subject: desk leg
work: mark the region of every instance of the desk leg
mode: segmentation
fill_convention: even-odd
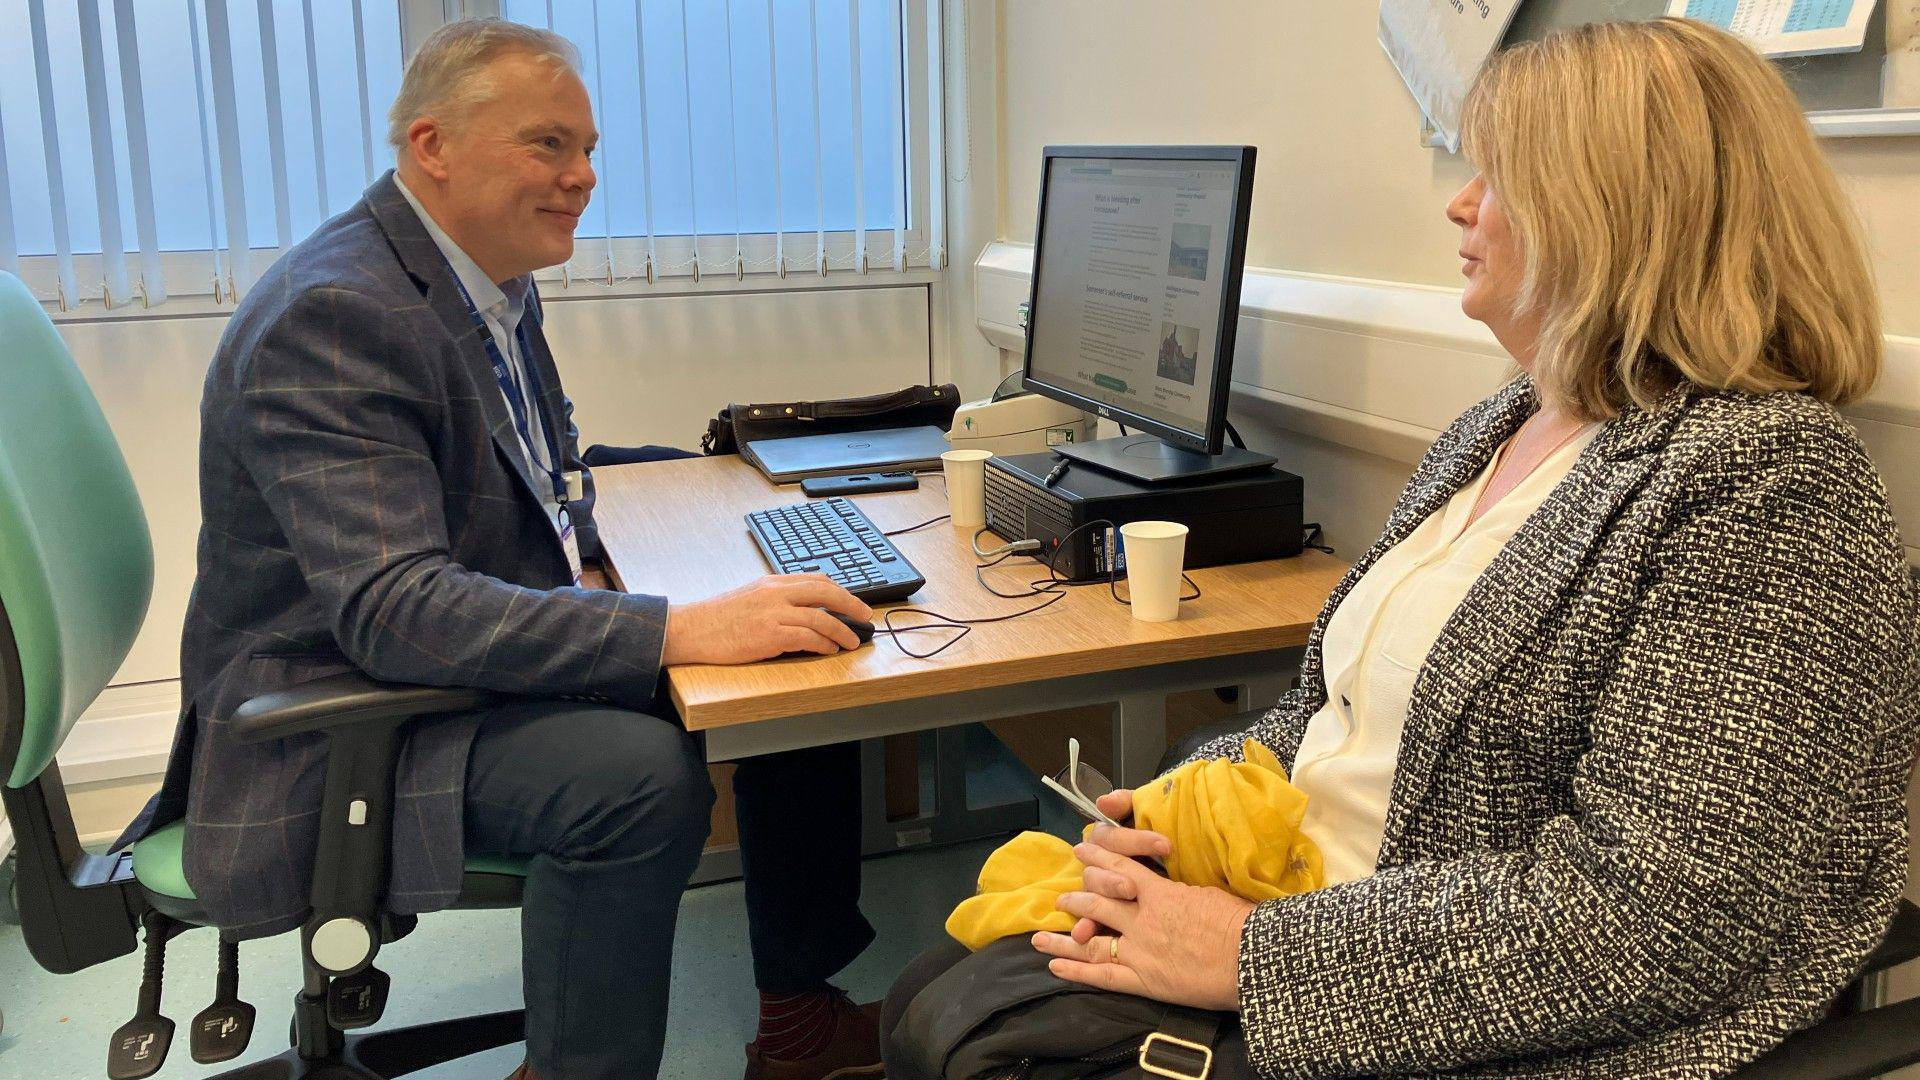
[[[881,850],[891,850],[896,846],[894,832],[896,823],[887,821],[885,761],[885,739],[868,739],[861,742],[862,830],[862,855]],[[897,824],[907,825],[907,820]]]
[[[966,727],[957,725],[938,729],[935,734],[934,804],[931,812],[896,821],[888,820],[885,738],[867,739],[861,741],[862,856],[888,853],[935,844],[950,844],[1009,834],[1038,827],[1037,801],[1030,795],[987,806],[971,806],[967,793]],[[742,872],[738,847],[732,845],[705,851],[690,884],[701,885],[738,878]]]
[[[931,812],[903,820],[888,821],[886,812],[883,741],[873,739],[863,743],[863,854],[872,855],[932,844],[948,844],[1013,833],[1035,827],[1038,821],[1037,801],[1028,795],[1003,803],[976,807],[969,803],[967,775],[967,727],[960,724],[937,729],[934,735],[934,804]]]
[[[1116,775],[1112,778],[1118,786],[1130,788],[1151,779],[1167,744],[1166,728],[1167,694],[1165,690],[1151,689],[1121,696],[1116,703],[1113,722],[1113,758]]]

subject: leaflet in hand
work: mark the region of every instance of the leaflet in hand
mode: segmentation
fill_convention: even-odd
[[[1114,820],[1098,808],[1097,800],[1115,789],[1113,783],[1091,766],[1083,765],[1080,760],[1080,747],[1077,738],[1068,738],[1068,765],[1057,776],[1042,776],[1042,782],[1064,798],[1072,806],[1091,821],[1121,827],[1121,823]]]
[[[1041,776],[1042,783],[1056,792],[1081,814],[1093,822],[1122,827],[1121,823],[1102,812],[1094,802],[1083,797],[1057,781],[1052,776]]]

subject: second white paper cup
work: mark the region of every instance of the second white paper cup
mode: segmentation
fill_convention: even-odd
[[[1123,541],[1133,618],[1153,622],[1174,620],[1178,618],[1185,550],[1188,527],[1179,523],[1163,521],[1138,521],[1122,525],[1120,531]]]
[[[992,451],[973,449],[958,449],[944,452],[941,457],[952,525],[956,527],[977,528],[985,525],[984,508],[984,462],[993,456]]]

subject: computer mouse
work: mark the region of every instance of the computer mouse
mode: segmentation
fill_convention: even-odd
[[[875,632],[873,623],[865,621],[828,609],[823,609],[831,616],[852,630],[857,636],[861,645],[865,645],[871,642]]]
[[[830,609],[822,608],[825,613],[844,624],[855,633],[861,646],[869,645],[874,635],[874,627],[872,623],[841,614]],[[778,660],[804,658],[815,658],[823,654],[808,651],[782,653],[772,659]]]

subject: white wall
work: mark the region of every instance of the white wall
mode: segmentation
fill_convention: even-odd
[[[1249,142],[1260,149],[1248,263],[1276,269],[1439,285],[1458,284],[1457,230],[1444,219],[1444,204],[1471,174],[1463,161],[1419,144],[1419,112],[1377,42],[1378,5],[1364,0],[1318,4],[1246,0],[1051,0],[1041,3],[1015,1],[1002,10],[1005,238],[1032,240],[1041,147],[1050,142]],[[1831,140],[1824,144],[1858,205],[1871,243],[1892,334],[1920,335],[1920,137]]]
[[[943,380],[956,382],[967,399],[986,396],[1002,376],[1003,360],[997,349],[974,331],[975,283],[968,266],[978,252],[1004,235],[1005,172],[1002,166],[1002,65],[1004,57],[999,30],[1001,21],[999,0],[952,0],[944,6],[946,192],[947,238],[953,264],[940,291],[945,304],[937,313],[936,358]]]
[[[106,415],[132,471],[148,520],[155,550],[155,588],[146,624],[114,682],[133,683],[177,678],[181,620],[192,583],[198,526],[198,408],[205,371],[228,320],[226,316],[60,323],[60,332]]]

